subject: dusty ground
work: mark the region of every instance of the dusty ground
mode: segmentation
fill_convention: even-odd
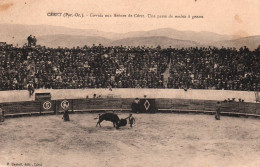
[[[210,115],[172,114],[135,114],[136,122],[134,128],[124,127],[119,130],[114,129],[111,122],[102,122],[103,128],[95,127],[96,120],[92,119],[98,114],[72,114],[70,122],[63,122],[60,115],[55,115],[35,117],[27,117],[8,119],[0,126],[0,166],[12,166],[22,164],[23,166],[27,165],[49,167],[115,167],[181,167],[260,167],[260,119],[243,118],[221,117],[221,121],[215,121],[214,116]],[[129,114],[119,114],[120,119],[125,117]]]

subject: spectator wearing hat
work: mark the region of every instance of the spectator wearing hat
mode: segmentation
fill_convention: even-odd
[[[31,47],[33,40],[33,38],[31,34],[30,37],[29,35],[27,39],[28,43],[28,46]]]
[[[34,86],[32,82],[33,81],[30,81],[27,87],[28,87],[29,95],[30,96],[32,96],[34,92]]]

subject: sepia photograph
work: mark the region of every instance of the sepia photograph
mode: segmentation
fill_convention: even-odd
[[[260,167],[260,22],[260,0],[165,0],[161,1],[149,0],[71,0],[0,0],[0,167]]]

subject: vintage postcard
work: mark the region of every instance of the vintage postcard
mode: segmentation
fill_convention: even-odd
[[[0,0],[0,167],[152,167],[260,167],[260,93],[260,0],[220,0],[216,1],[202,0],[74,0]]]

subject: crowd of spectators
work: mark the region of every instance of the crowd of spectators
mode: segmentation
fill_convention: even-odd
[[[3,78],[0,82],[0,90],[9,90],[26,89],[27,85],[31,82],[33,83],[35,89],[43,88],[62,89],[91,88],[163,88],[163,83],[162,82],[163,78],[162,74],[168,66],[167,57],[164,55],[163,50],[137,47],[136,48],[124,47],[110,47],[96,46],[70,49],[66,48],[48,48],[41,46],[30,47],[26,46],[22,47],[14,47],[10,45],[0,46],[0,77]]]
[[[171,74],[169,78],[168,84],[168,88],[199,89],[213,89],[236,90],[259,91],[260,85],[260,47],[254,51],[249,51],[248,48],[244,47],[239,50],[227,48],[218,49],[208,47],[210,48],[193,48],[177,50],[173,51],[171,56],[170,71]]]
[[[49,48],[37,45],[18,47],[1,43],[0,46],[0,90],[20,90],[28,88],[30,82],[35,89],[45,88],[60,89],[99,88],[164,88],[187,89],[215,89],[238,90],[246,90],[248,91],[259,90],[260,77],[260,49],[253,51],[249,51],[246,47],[239,50],[227,48],[218,49],[216,48],[195,48],[179,49],[169,48],[163,49],[159,47],[127,47],[121,46],[105,47],[101,45],[72,48]],[[166,81],[164,76],[166,69],[169,69],[169,76]]]

